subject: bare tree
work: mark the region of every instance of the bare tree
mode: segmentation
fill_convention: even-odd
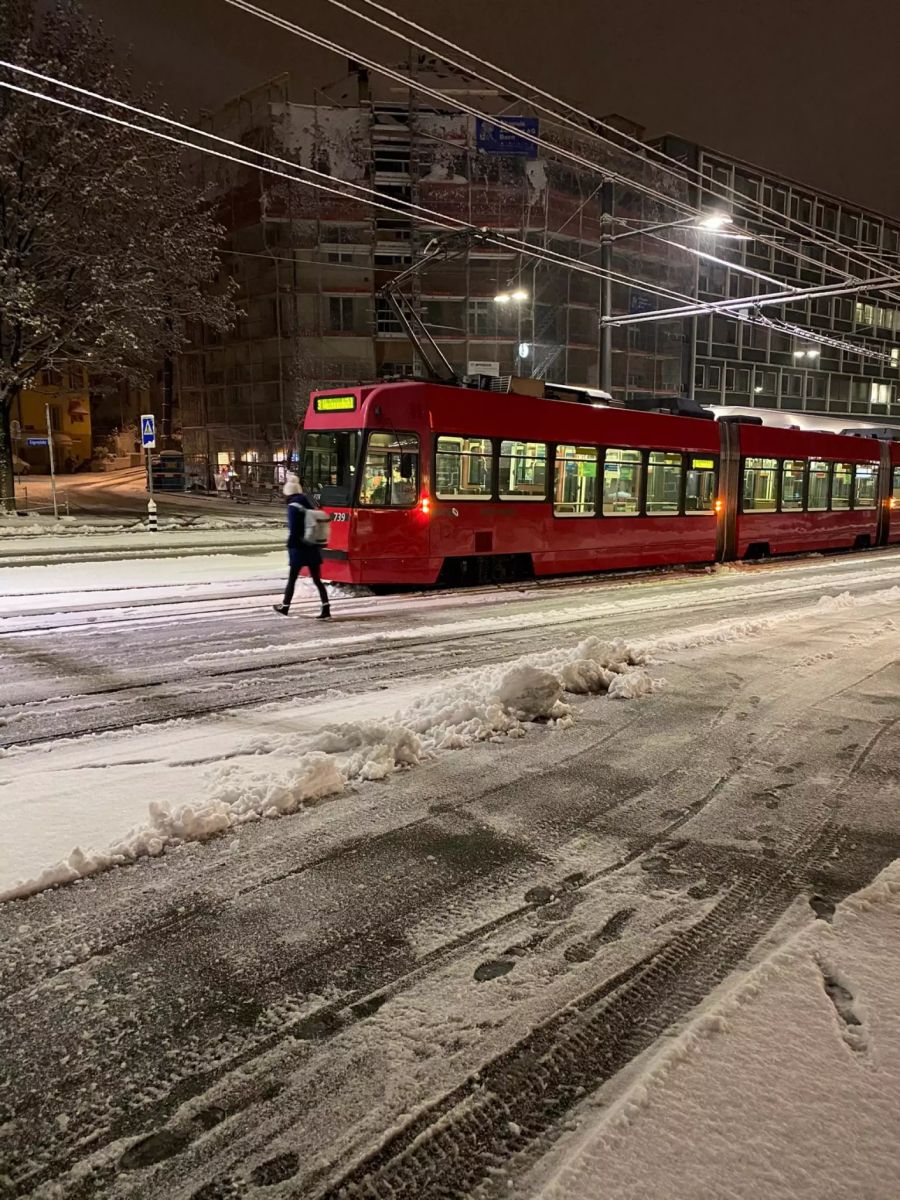
[[[223,235],[204,196],[188,178],[179,146],[0,87],[0,511],[12,508],[14,485],[9,415],[16,396],[41,370],[65,360],[84,362],[97,372],[142,381],[159,361],[174,354],[184,343],[188,323],[203,322],[222,330],[233,320],[231,281],[220,282],[218,250]],[[114,64],[110,43],[72,0],[59,0],[41,17],[33,0],[0,0],[0,57],[117,99],[130,99],[127,80]],[[104,106],[8,70],[0,70],[0,84],[23,86],[100,111]],[[142,107],[152,107],[152,97],[143,96]]]

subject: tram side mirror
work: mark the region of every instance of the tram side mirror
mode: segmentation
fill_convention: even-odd
[[[413,479],[414,472],[413,468],[414,464],[414,456],[410,454],[401,454],[399,460],[399,473],[401,478],[408,481]]]

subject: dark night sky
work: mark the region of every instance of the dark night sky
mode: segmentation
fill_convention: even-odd
[[[386,0],[391,7],[597,115],[617,111],[647,126],[649,133],[675,132],[871,207],[900,216],[900,165],[898,159],[897,47],[900,42],[900,1],[858,6],[840,0],[416,0]],[[309,89],[342,76],[341,60],[228,5],[222,0],[83,0],[123,51],[132,45],[137,79],[150,79],[169,102],[190,112],[211,107],[289,68]],[[400,61],[399,43],[379,40],[372,31],[319,0],[259,0],[265,6],[384,61]]]

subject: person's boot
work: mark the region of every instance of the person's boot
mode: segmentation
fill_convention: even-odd
[[[330,619],[331,615],[329,602],[324,602],[317,619]]]
[[[287,616],[289,613],[289,606],[282,603],[273,605],[273,610],[281,615]]]

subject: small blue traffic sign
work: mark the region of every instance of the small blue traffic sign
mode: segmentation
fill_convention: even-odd
[[[143,414],[141,417],[141,439],[143,448],[154,449],[156,444],[155,425],[155,417],[151,414]]]

